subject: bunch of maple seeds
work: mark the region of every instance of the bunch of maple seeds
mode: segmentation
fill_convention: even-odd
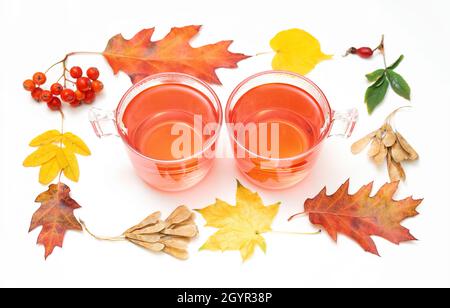
[[[387,162],[389,175],[392,182],[398,181],[406,179],[406,175],[401,162],[408,161],[413,161],[418,160],[419,156],[415,150],[399,132],[392,128],[391,121],[397,110],[388,116],[385,122],[381,128],[371,133],[353,144],[351,149],[353,154],[358,154],[361,152],[371,143],[368,156],[371,157],[376,164],[381,164],[386,160]]]
[[[80,221],[87,232],[95,238],[99,240],[109,240],[113,241],[122,240],[126,240],[141,247],[154,252],[163,252],[182,260],[186,260],[189,256],[188,249],[188,245],[198,234],[198,229],[195,223],[195,214],[185,206],[179,206],[164,222],[161,218],[161,212],[156,212],[150,215],[137,225],[125,231],[121,237],[115,238],[102,238],[92,234],[86,227],[85,223]]]

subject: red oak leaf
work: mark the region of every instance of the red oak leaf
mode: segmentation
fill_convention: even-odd
[[[249,57],[243,54],[232,53],[228,49],[233,41],[224,41],[196,48],[192,47],[189,42],[199,33],[201,26],[188,26],[180,28],[172,28],[168,35],[160,41],[151,41],[155,28],[145,29],[136,34],[132,39],[127,40],[120,34],[111,38],[103,54],[115,73],[122,71],[129,75],[133,84],[150,75],[165,72],[177,72],[189,74],[210,83],[217,84],[221,83],[215,71],[218,68],[236,68],[238,62]]]
[[[45,248],[45,258],[52,254],[55,247],[62,247],[65,234],[68,230],[82,231],[82,227],[72,212],[81,207],[78,203],[70,197],[70,188],[62,183],[50,185],[48,191],[42,193],[37,197],[35,202],[41,203],[41,206],[33,215],[30,228],[30,232],[42,225],[42,229],[39,235],[37,243],[43,245]]]
[[[416,240],[411,234],[409,230],[401,226],[401,222],[406,219],[418,215],[416,208],[420,205],[423,200],[415,200],[410,197],[399,202],[392,199],[398,188],[398,182],[386,184],[381,188],[375,196],[370,196],[373,187],[373,183],[363,186],[356,194],[352,195],[348,194],[349,185],[349,180],[341,186],[337,192],[332,195],[328,196],[325,187],[315,198],[307,200],[305,204],[305,213],[309,215],[311,223],[322,226],[336,242],[339,233],[343,234],[355,240],[365,251],[379,255],[377,248],[371,236],[378,236],[386,239],[395,244]]]

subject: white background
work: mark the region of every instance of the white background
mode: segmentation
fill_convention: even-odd
[[[385,287],[450,286],[449,119],[450,105],[449,20],[450,5],[448,1],[299,1],[233,1],[90,1],[34,1],[0,0],[0,24],[1,44],[0,55],[1,173],[0,194],[0,286],[156,287]],[[38,170],[22,168],[22,160],[32,151],[26,144],[38,133],[59,127],[59,114],[49,112],[45,106],[34,103],[22,89],[22,82],[36,71],[43,70],[70,51],[102,51],[110,37],[122,31],[127,38],[142,28],[157,26],[155,38],[162,38],[171,27],[202,23],[204,27],[194,46],[234,38],[233,51],[253,54],[270,50],[269,41],[279,31],[299,26],[320,39],[324,52],[336,54],[335,60],[322,63],[309,76],[324,90],[334,109],[359,108],[362,117],[351,140],[332,138],[327,140],[316,169],[306,181],[290,190],[278,192],[259,190],[267,205],[282,200],[282,208],[274,225],[276,230],[315,231],[306,218],[290,223],[286,221],[289,216],[302,210],[304,199],[315,196],[324,185],[332,193],[349,177],[352,192],[374,179],[376,189],[388,180],[385,167],[377,168],[363,155],[353,156],[349,149],[352,141],[381,125],[385,115],[408,102],[390,92],[384,104],[369,118],[362,100],[367,84],[363,75],[383,65],[380,56],[367,62],[354,57],[343,59],[339,56],[350,46],[376,45],[382,33],[386,33],[386,46],[389,62],[393,62],[402,52],[406,57],[398,70],[411,84],[413,108],[398,115],[397,126],[421,154],[420,162],[404,166],[409,180],[402,185],[397,197],[426,198],[419,209],[421,215],[404,223],[420,241],[396,246],[382,239],[376,238],[381,258],[366,253],[351,240],[341,236],[337,245],[325,234],[314,236],[267,235],[268,255],[258,252],[248,263],[242,263],[238,252],[198,252],[198,248],[216,230],[201,227],[201,237],[191,245],[191,259],[185,262],[147,252],[127,243],[98,242],[83,233],[68,232],[63,250],[57,248],[46,263],[43,257],[44,249],[35,245],[39,230],[27,234],[31,216],[39,206],[33,202],[36,195],[47,188],[37,183]],[[135,176],[120,141],[115,138],[100,140],[95,137],[87,120],[87,108],[67,111],[66,128],[83,137],[92,149],[92,157],[80,158],[81,180],[77,184],[69,182],[75,199],[84,207],[75,214],[83,218],[97,234],[116,235],[154,211],[161,210],[166,216],[178,205],[185,204],[192,208],[201,208],[213,202],[216,196],[234,203],[235,178],[243,179],[234,168],[232,159],[221,159],[206,180],[190,191],[179,193],[163,193],[150,189]],[[114,76],[101,57],[74,57],[70,64],[99,66],[106,90],[95,106],[112,110],[131,83],[125,75]],[[271,55],[242,61],[238,70],[220,70],[219,75],[225,86],[216,88],[223,104],[236,84],[247,76],[270,68]],[[228,141],[223,133],[222,142],[226,145]]]

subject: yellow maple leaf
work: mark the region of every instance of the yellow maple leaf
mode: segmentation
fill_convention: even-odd
[[[232,206],[218,198],[214,204],[197,211],[204,217],[207,222],[207,226],[220,229],[213,235],[212,235],[202,247],[201,250],[222,251],[240,251],[242,259],[246,262],[254,253],[256,246],[259,246],[265,253],[266,249],[266,242],[262,234],[271,231],[271,225],[279,210],[280,203],[268,206],[264,205],[262,200],[258,194],[253,192],[246,188],[238,181],[237,187],[236,206]]]
[[[273,70],[285,70],[294,72],[303,75],[307,74],[314,69],[317,64],[324,60],[332,59],[332,56],[324,54],[321,50],[320,43],[316,38],[304,30],[298,29],[290,29],[279,33],[271,40],[270,44],[272,48],[276,53],[272,63]]]

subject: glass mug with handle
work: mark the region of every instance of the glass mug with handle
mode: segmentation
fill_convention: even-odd
[[[323,92],[311,81],[305,77],[294,73],[283,71],[268,71],[251,76],[238,85],[229,98],[225,113],[228,131],[238,169],[253,183],[266,189],[284,189],[296,185],[309,174],[316,161],[325,140],[330,136],[337,136],[350,137],[352,133],[358,118],[358,111],[354,109],[338,112],[332,110],[328,101]]]
[[[151,186],[164,191],[180,191],[190,188],[198,183],[207,175],[213,164],[215,156],[215,150],[223,120],[222,108],[219,99],[210,86],[195,77],[178,73],[163,73],[150,76],[132,86],[124,95],[115,111],[105,111],[95,108],[91,109],[89,117],[94,130],[98,137],[114,135],[121,137],[136,172],[145,182]]]

